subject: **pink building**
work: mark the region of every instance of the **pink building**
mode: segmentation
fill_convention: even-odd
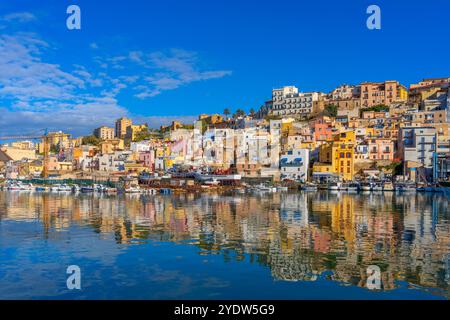
[[[145,151],[139,152],[139,161],[152,172],[154,171],[155,155],[154,151],[152,150],[150,151]]]
[[[322,117],[315,121],[314,126],[314,137],[315,141],[327,141],[332,140],[333,134],[333,126],[331,121],[327,120]]]
[[[391,162],[394,158],[394,143],[391,139],[381,138],[378,138],[374,139],[370,139],[367,141],[368,145],[369,157],[370,160],[391,160]]]

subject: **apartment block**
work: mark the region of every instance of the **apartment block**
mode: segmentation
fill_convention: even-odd
[[[309,92],[305,93],[299,92],[295,86],[287,86],[282,88],[273,90],[272,95],[272,99],[271,114],[275,116],[302,118],[310,117],[316,111],[321,108],[319,103],[323,100],[324,94],[317,92]]]
[[[280,172],[282,180],[286,179],[291,180],[302,182],[306,182],[308,178],[309,160],[309,149],[293,149],[281,155],[280,160]]]
[[[98,139],[105,140],[110,140],[114,139],[115,135],[115,133],[114,128],[112,128],[105,126],[101,126],[103,127],[96,128],[93,133]]]
[[[117,138],[124,139],[127,133],[127,128],[131,126],[132,124],[132,120],[128,118],[123,117],[119,119],[118,119],[115,124],[115,135]]]
[[[408,96],[408,92],[405,86],[401,85],[398,81],[386,81],[384,82],[365,82],[361,84],[361,94],[360,98],[361,102],[361,108],[366,108],[382,104],[389,105],[395,102],[407,101]]]
[[[424,173],[428,179],[432,174],[432,169],[434,165],[435,158],[434,153],[437,152],[437,133],[435,127],[404,127],[399,130],[399,134],[397,144],[398,145],[397,156],[405,162],[413,162],[424,169]]]

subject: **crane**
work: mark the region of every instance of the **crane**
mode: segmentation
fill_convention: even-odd
[[[0,136],[0,141],[10,140],[29,139],[31,140],[42,139],[44,146],[44,153],[43,170],[42,174],[43,178],[48,178],[48,168],[49,156],[50,148],[48,138],[48,130],[47,128],[37,131],[39,132],[44,131],[44,135],[40,134],[41,135],[35,134],[14,135],[6,136]]]

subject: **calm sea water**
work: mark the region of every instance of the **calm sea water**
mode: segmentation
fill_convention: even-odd
[[[216,194],[157,196],[113,196],[48,194],[17,192],[0,192],[0,299],[335,299],[449,299],[450,219],[449,200],[443,196],[422,194],[412,195],[377,194],[365,195],[331,194],[326,192],[265,194]],[[68,291],[66,270],[69,265],[78,265],[81,270],[81,290]],[[377,265],[381,271],[381,290],[367,289],[367,267]]]

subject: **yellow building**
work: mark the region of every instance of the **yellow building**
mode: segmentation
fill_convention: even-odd
[[[33,150],[35,148],[33,143],[30,141],[15,141],[17,142],[12,142],[11,145],[13,148],[27,150]]]
[[[346,131],[348,132],[343,132],[335,136],[334,138],[332,150],[332,165],[336,173],[338,173],[341,179],[345,181],[349,181],[353,180],[354,174],[354,150],[356,143],[356,136],[354,131]]]
[[[36,174],[34,175],[41,174],[43,170],[43,162],[39,160],[35,160],[30,162],[29,163],[29,170],[30,174]]]
[[[127,128],[132,125],[132,121],[131,119],[122,117],[123,118],[118,119],[115,124],[115,134],[116,138],[121,138],[123,139],[127,133]]]
[[[126,132],[125,139],[128,140],[133,141],[136,139],[136,135],[141,132],[148,130],[148,126],[145,124],[143,125],[131,125],[127,127]]]
[[[338,175],[341,180],[348,181],[353,180],[354,174],[354,160],[355,154],[354,150],[356,143],[356,135],[354,131],[349,131],[345,132],[342,132],[334,136],[333,143],[320,146],[319,153],[319,162],[313,165],[313,173],[334,173]]]
[[[93,133],[98,139],[105,140],[110,140],[114,139],[114,128],[107,127],[105,126],[101,126],[103,127],[96,128]]]
[[[109,154],[114,153],[114,151],[120,150],[124,150],[124,140],[120,139],[110,139],[112,140],[107,140],[100,142],[99,146],[101,154]]]

